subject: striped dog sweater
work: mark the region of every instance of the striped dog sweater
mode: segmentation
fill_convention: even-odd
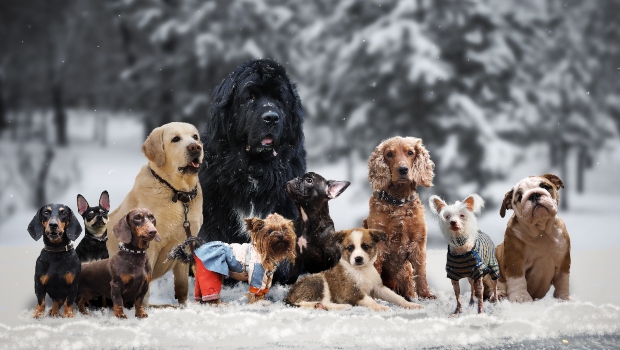
[[[500,276],[499,267],[495,254],[495,247],[489,236],[478,230],[478,237],[473,247],[472,251],[459,255],[451,253],[448,246],[446,270],[448,278],[457,281],[463,278],[471,277],[474,281],[489,273],[493,280],[497,280]]]

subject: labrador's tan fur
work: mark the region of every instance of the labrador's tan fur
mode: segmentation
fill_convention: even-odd
[[[152,212],[156,219],[158,231],[162,239],[160,242],[152,242],[147,253],[153,268],[152,278],[157,279],[169,271],[173,270],[175,297],[180,304],[186,303],[188,293],[188,265],[174,262],[164,262],[170,249],[186,239],[186,234],[183,227],[184,217],[184,207],[181,201],[172,202],[173,191],[152,175],[149,167],[176,189],[180,191],[190,191],[197,187],[197,196],[188,203],[189,207],[188,217],[193,237],[197,234],[203,222],[202,211],[202,192],[198,179],[198,173],[180,172],[179,167],[188,166],[188,146],[195,143],[202,145],[199,140],[197,129],[192,124],[174,122],[164,125],[153,130],[142,146],[142,152],[148,159],[148,164],[142,167],[135,179],[134,185],[119,207],[110,213],[110,222],[113,226],[133,208],[146,208]],[[111,257],[118,251],[118,239],[110,234],[107,247]],[[204,152],[200,152],[199,160],[201,165]],[[171,142],[175,136],[181,138],[177,142]],[[144,304],[148,304],[148,296],[144,299]]]

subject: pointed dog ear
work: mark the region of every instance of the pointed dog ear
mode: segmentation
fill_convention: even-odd
[[[126,244],[131,242],[132,236],[131,228],[129,227],[128,220],[129,213],[120,219],[118,223],[114,226],[113,231],[114,235],[119,239],[119,241]]]
[[[165,130],[161,127],[156,127],[150,134],[145,141],[142,146],[142,153],[146,156],[148,160],[154,163],[159,167],[163,167],[166,161],[166,157],[163,144],[164,144],[163,135]]]
[[[387,239],[387,235],[384,231],[376,229],[369,229],[368,231],[371,236],[375,242],[385,241]]]
[[[77,218],[73,212],[70,208],[65,206],[65,209],[69,211],[70,220],[69,225],[65,228],[65,233],[70,240],[74,241],[79,237],[82,232],[82,228]]]
[[[441,211],[447,204],[438,196],[434,195],[429,198],[429,206],[431,210],[432,213],[438,215]]]
[[[514,189],[512,189],[506,193],[500,209],[500,215],[503,219],[505,217],[505,213],[507,209],[513,209],[512,206],[512,199],[514,191]]]
[[[557,176],[553,174],[546,174],[539,176],[542,178],[544,178],[550,181],[556,188],[559,191],[560,188],[564,188],[564,186],[562,180]]]
[[[327,182],[327,195],[329,199],[333,199],[336,198],[346,190],[350,184],[350,182],[348,181],[340,181],[330,180],[328,181]]]
[[[103,207],[106,211],[109,211],[110,210],[110,206],[109,195],[107,191],[103,191],[100,196],[99,202],[99,206]]]
[[[38,241],[43,235],[45,230],[41,222],[40,216],[41,208],[37,211],[35,215],[29,224],[27,229],[32,238],[36,241]]]
[[[484,201],[478,194],[473,194],[469,196],[464,200],[467,209],[475,214],[480,214],[485,202]]]
[[[418,138],[407,137],[406,139],[415,139],[416,143],[415,144],[416,155],[412,169],[413,173],[413,178],[417,184],[422,186],[429,187],[433,186],[432,181],[435,175],[434,172],[435,163],[430,159],[430,155],[426,148],[422,145],[422,140]]]
[[[77,203],[78,213],[81,215],[83,215],[86,211],[89,206],[88,202],[87,201],[81,194],[78,194],[77,197]]]

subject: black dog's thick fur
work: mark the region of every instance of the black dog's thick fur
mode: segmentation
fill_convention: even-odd
[[[206,132],[202,137],[205,152],[204,165],[200,170],[200,181],[203,192],[203,212],[204,222],[198,236],[208,241],[222,241],[228,243],[249,243],[250,238],[243,225],[242,218],[254,216],[263,218],[274,212],[292,220],[296,219],[297,211],[293,202],[284,189],[287,181],[305,173],[306,165],[306,152],[304,147],[303,120],[303,109],[294,84],[289,79],[284,68],[275,61],[267,59],[249,61],[241,65],[215,88],[206,125]],[[286,273],[284,268],[278,274]],[[276,274],[276,281],[282,280]]]

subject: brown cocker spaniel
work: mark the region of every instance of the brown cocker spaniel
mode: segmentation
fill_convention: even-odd
[[[374,151],[368,160],[369,172],[368,176],[373,192],[369,202],[369,215],[364,221],[364,228],[379,229],[387,233],[387,241],[379,246],[380,252],[375,265],[382,278],[383,284],[409,300],[417,297],[426,298],[435,298],[429,289],[426,277],[426,249],[427,235],[423,203],[415,191],[418,184],[430,188],[434,175],[434,165],[420,138],[408,137],[394,137],[382,142]]]

